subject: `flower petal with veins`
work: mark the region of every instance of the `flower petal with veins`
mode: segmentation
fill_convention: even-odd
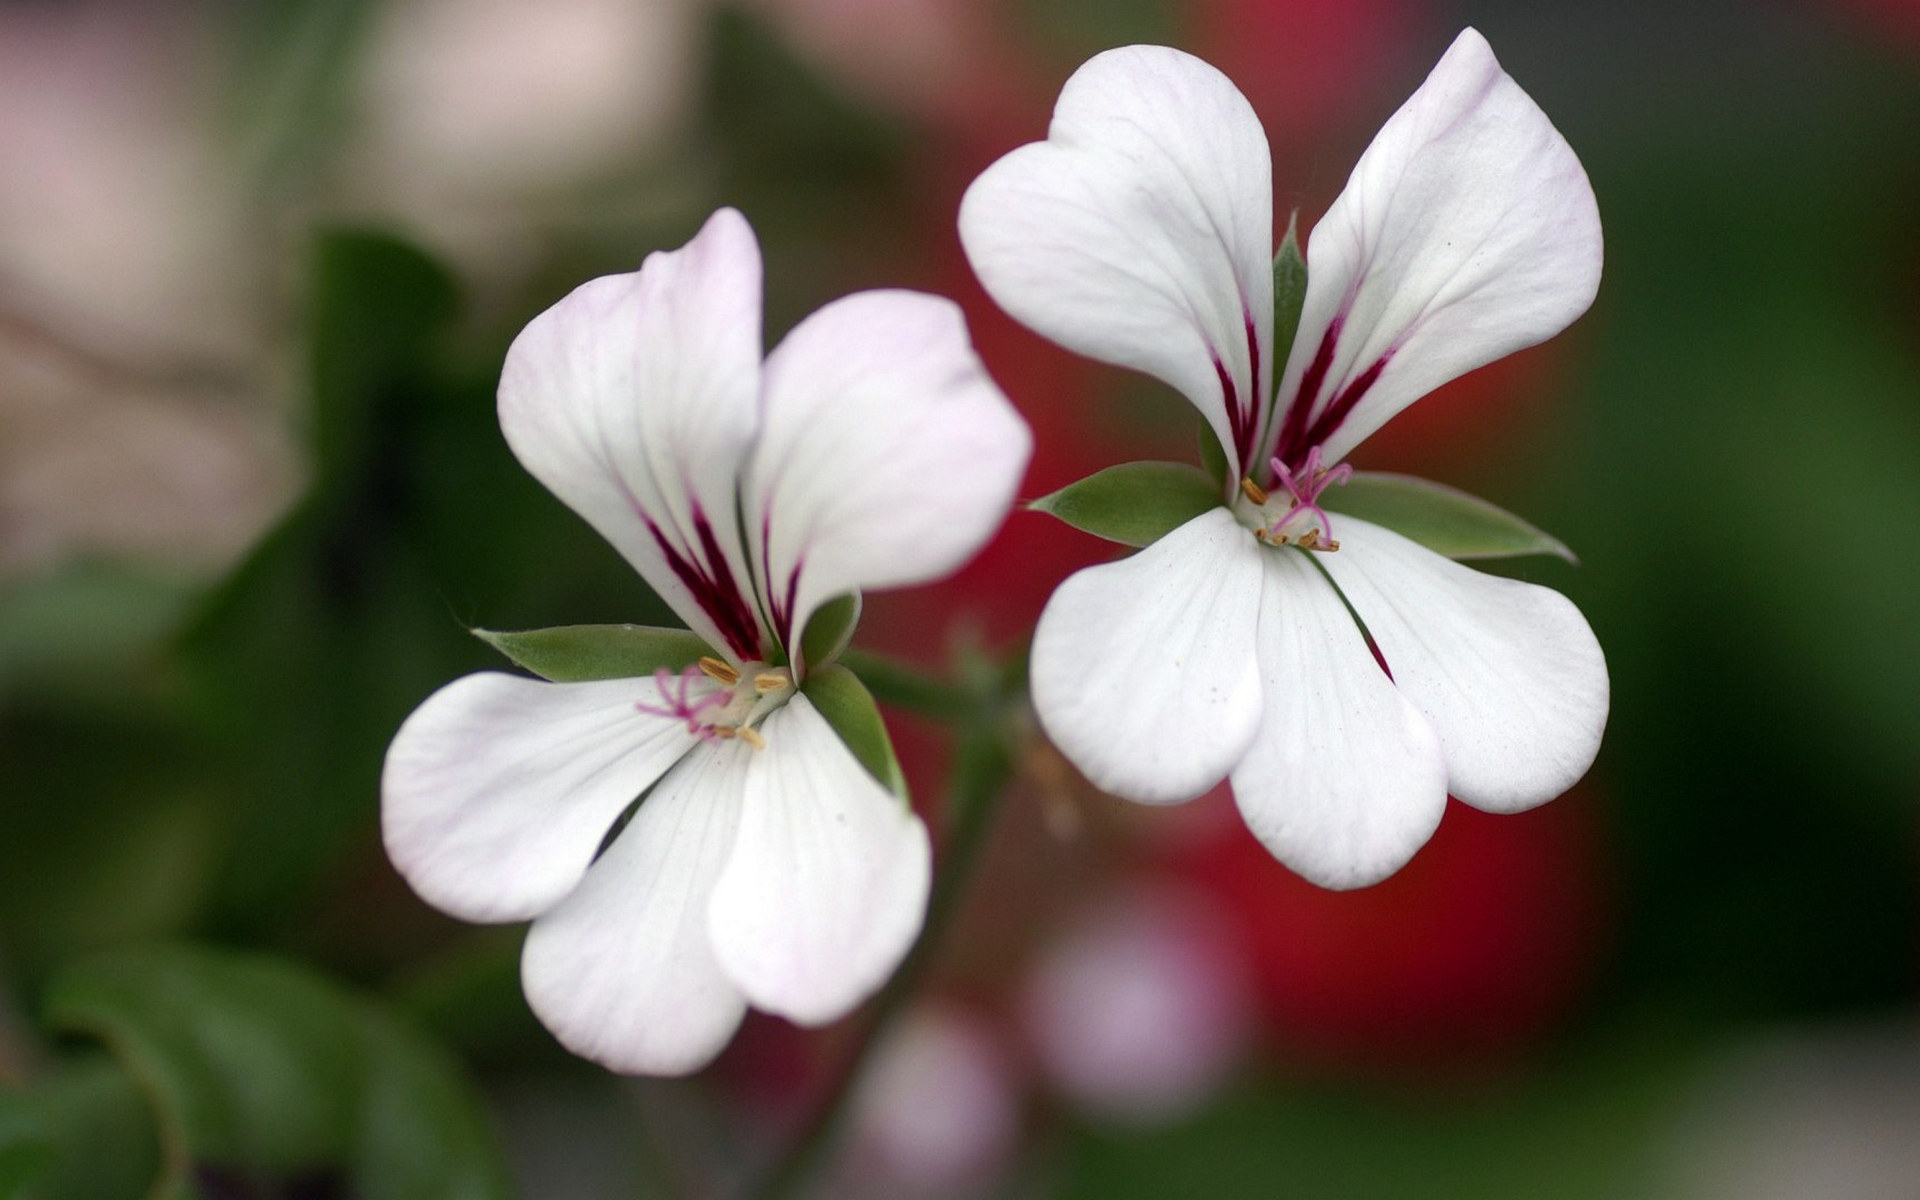
[[[794,652],[807,619],[820,604],[844,592],[921,583],[951,573],[989,539],[1010,506],[1031,450],[1027,428],[974,355],[959,308],[945,299],[908,291],[868,291],[831,302],[800,323],[768,357],[764,371],[764,425],[741,484],[745,525],[777,637]]]
[[[1437,732],[1446,762],[1449,791],[1462,801],[1495,813],[1524,810],[1562,794],[1583,776],[1596,755],[1608,714],[1609,686],[1605,657],[1587,622],[1570,600],[1551,589],[1474,570],[1445,558],[1401,536],[1351,516],[1338,518],[1343,550],[1323,557],[1324,565],[1376,642],[1399,688]]]
[[[745,1000],[715,962],[707,929],[707,911],[713,884],[733,847],[752,749],[736,740],[691,754],[648,794],[628,824],[571,895],[533,923],[522,951],[522,976],[529,1005],[547,1027],[572,1051],[619,1072],[682,1075],[704,1066],[729,1039],[745,1012]]]
[[[1398,870],[1434,833],[1445,807],[1448,782],[1440,745],[1432,729],[1377,664],[1339,595],[1301,550],[1277,550],[1264,556],[1265,578],[1258,647],[1264,697],[1261,731],[1231,776],[1234,798],[1250,829],[1275,856],[1305,878],[1328,888],[1352,888],[1376,883]]]
[[[1191,55],[1165,47],[1129,46],[1099,54],[1076,71],[1061,93],[1046,141],[1022,146],[994,164],[971,185],[962,201],[958,226],[968,258],[989,294],[1014,317],[1065,347],[1095,359],[1145,372],[1173,386],[1199,408],[1242,474],[1252,469],[1269,408],[1273,309],[1271,164],[1267,140],[1250,105],[1224,74]]]
[[[1219,781],[1245,753],[1259,729],[1261,690],[1254,648],[1261,597],[1261,548],[1225,509],[1203,513],[1132,557],[1079,571],[1057,589],[1040,618],[1032,648],[1031,683],[1036,711],[1049,736],[1095,786],[1138,802],[1163,803],[1191,800]]]
[[[765,747],[749,759],[738,839],[713,891],[708,924],[721,968],[755,1006],[807,1026],[836,1019],[880,986],[904,957],[923,921],[931,874],[930,843],[923,823],[860,764],[804,695],[797,695],[763,724]]]
[[[1503,70],[1479,32],[1463,30],[1420,88],[1386,123],[1357,163],[1346,187],[1309,236],[1308,285],[1300,323],[1279,390],[1283,413],[1272,453],[1295,466],[1316,446],[1334,464],[1392,416],[1450,379],[1557,334],[1587,309],[1597,291],[1603,250],[1597,205],[1581,163],[1547,117]]]
[[[699,741],[680,721],[640,711],[638,705],[663,706],[662,690],[652,678],[560,684],[486,671],[456,680],[429,697],[404,723],[387,753],[382,778],[382,829],[388,856],[413,888],[434,906],[472,922],[521,921],[545,911],[574,888],[619,814]]]

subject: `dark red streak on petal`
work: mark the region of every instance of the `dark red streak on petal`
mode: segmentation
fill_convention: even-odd
[[[1344,320],[1342,315],[1330,323],[1316,352],[1301,380],[1299,388],[1286,414],[1275,455],[1291,468],[1298,466],[1306,451],[1315,443],[1308,435],[1308,420],[1331,366]]]
[[[692,561],[673,544],[650,518],[643,518],[649,531],[673,572],[713,622],[735,655],[745,662],[762,658],[758,628],[751,610],[733,577],[705,515],[696,504],[692,513],[704,563]]]
[[[1225,410],[1229,423],[1237,469],[1241,471],[1245,470],[1251,448],[1252,429],[1249,417],[1242,411],[1236,386],[1227,367],[1217,355],[1211,358],[1222,389]]]
[[[1392,356],[1391,350],[1349,383],[1314,423],[1305,443],[1308,448],[1324,444],[1342,424],[1377,380]]]

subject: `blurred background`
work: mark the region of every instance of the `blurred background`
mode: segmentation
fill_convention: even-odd
[[[720,1063],[690,1082],[624,1081],[566,1056],[528,1014],[517,990],[518,930],[463,927],[420,904],[385,864],[376,834],[378,765],[398,721],[441,682],[496,662],[463,629],[671,619],[605,544],[516,467],[496,431],[491,392],[510,336],[575,284],[684,242],[717,204],[742,208],[765,247],[769,342],[823,301],[868,285],[910,285],[959,297],[986,362],[1038,434],[1027,497],[1132,457],[1192,458],[1197,419],[1163,387],[1071,358],[998,314],[969,277],[953,227],[960,192],[987,162],[1043,132],[1059,84],[1088,55],[1124,42],[1167,41],[1210,58],[1248,93],[1273,138],[1279,208],[1318,217],[1371,134],[1470,23],[1581,154],[1599,198],[1609,249],[1599,302],[1569,334],[1444,388],[1366,444],[1357,465],[1421,473],[1489,496],[1570,542],[1583,560],[1513,568],[1576,599],[1609,653],[1615,702],[1599,764],[1574,794],[1520,817],[1451,808],[1435,840],[1395,879],[1357,894],[1318,891],[1258,849],[1222,795],[1154,811],[1100,797],[1043,745],[1029,746],[971,894],[920,1001],[878,1053],[817,1196],[1920,1198],[1920,6],[1909,0],[1487,0],[294,0],[285,3],[13,0],[0,5],[0,1197],[498,1197],[569,1200],[718,1194],[780,1143],[849,1041],[845,1027],[810,1034],[755,1016]],[[941,587],[871,598],[857,644],[931,667],[1014,652],[1055,583],[1112,548],[1037,515],[1017,514],[979,562]],[[949,740],[906,714],[894,726],[920,805],[937,825]]]

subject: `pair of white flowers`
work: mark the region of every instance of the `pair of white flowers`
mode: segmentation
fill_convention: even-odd
[[[1219,439],[1228,467],[1214,503],[1132,557],[1073,575],[1047,605],[1032,647],[1033,702],[1049,735],[1097,785],[1145,803],[1187,800],[1227,777],[1250,826],[1289,867],[1332,887],[1372,882],[1400,866],[1435,829],[1447,796],[1503,812],[1550,800],[1579,778],[1594,757],[1608,706],[1604,660],[1580,613],[1557,592],[1471,570],[1337,507],[1346,454],[1395,413],[1445,381],[1561,330],[1591,303],[1602,258],[1597,212],[1583,171],[1562,138],[1469,29],[1374,141],[1308,244],[1309,279],[1291,355],[1275,362],[1270,151],[1249,104],[1222,74],[1178,50],[1132,46],[1093,58],[1065,85],[1047,140],[1013,151],[974,182],[959,215],[967,255],[996,302],[1066,348],[1162,378],[1194,402]],[[383,778],[383,829],[392,860],[426,900],[470,921],[531,921],[522,976],[534,1011],[570,1049],[620,1071],[675,1074],[700,1067],[726,1043],[748,1004],[811,1025],[842,1016],[885,981],[920,929],[931,874],[923,823],[848,747],[816,702],[835,667],[806,660],[801,637],[821,605],[851,592],[931,581],[958,567],[993,534],[1012,500],[1031,448],[1027,429],[976,360],[955,306],[914,292],[863,292],[821,308],[761,361],[759,254],[744,218],[722,209],[686,247],[582,287],[531,323],[510,349],[500,388],[501,426],[522,464],[611,541],[704,643],[652,677],[557,683],[492,672],[462,678],[429,698],[396,735]]]

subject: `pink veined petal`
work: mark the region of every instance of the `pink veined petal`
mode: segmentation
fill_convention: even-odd
[[[1310,881],[1329,888],[1352,888],[1376,883],[1397,871],[1434,833],[1445,809],[1448,779],[1439,741],[1430,726],[1381,670],[1342,599],[1301,550],[1267,552],[1258,644],[1264,694],[1262,726],[1250,750],[1231,774],[1233,793],[1250,830],[1286,865]]]
[[[969,260],[990,295],[1015,318],[1074,352],[1153,375],[1182,392],[1209,421],[1231,461],[1250,471],[1264,433],[1272,375],[1272,180],[1268,143],[1250,104],[1223,74],[1195,57],[1166,47],[1130,46],[1096,55],[1066,82],[1046,140],[1013,150],[976,179],[962,200],[958,226]]]
[[[802,693],[768,716],[761,728],[766,745],[750,759],[737,843],[713,890],[709,926],[721,968],[755,1006],[809,1026],[838,1019],[881,986],[906,954],[924,920],[931,872],[931,851],[925,827],[906,805],[869,775]]]
[[[511,344],[498,391],[500,422],[510,446],[526,468],[613,544],[695,632],[736,661],[761,657],[762,632],[736,527],[736,483],[756,429],[761,353],[761,259],[752,231],[738,211],[722,208],[682,250],[650,254],[638,272],[590,280],[532,321]]]
[[[821,603],[850,590],[900,586],[930,581],[956,570],[990,538],[1006,516],[1030,454],[1031,438],[1025,425],[973,353],[960,309],[946,299],[905,291],[871,291],[837,299],[802,321],[768,357],[764,373],[763,430],[743,480],[742,497],[749,546],[767,591],[765,608],[782,642],[794,653],[807,618]]]
[[[1597,208],[1587,177],[1573,151],[1536,105],[1500,67],[1483,36],[1469,28],[1461,33],[1420,88],[1385,124],[1356,166],[1346,187],[1309,237],[1309,284],[1299,328],[1279,389],[1283,414],[1274,444],[1279,458],[1297,468],[1312,447],[1322,445],[1325,462],[1334,464],[1399,411],[1450,379],[1557,334],[1588,308],[1598,287],[1603,244]]]
[[[646,796],[629,823],[568,897],[533,923],[522,951],[522,976],[528,1002],[539,1019],[573,1052],[618,1072],[680,1076],[703,1067],[728,1041],[744,1014],[745,1000],[716,964],[706,922],[713,884],[733,847],[751,748],[733,741],[695,749]]]
[[[1320,559],[1376,642],[1399,689],[1434,727],[1446,759],[1449,791],[1460,800],[1491,812],[1512,812],[1535,806],[1562,794],[1583,776],[1597,753],[1609,708],[1609,684],[1604,655],[1585,619],[1569,599],[1548,588],[1479,572],[1440,556],[1395,533],[1344,514],[1338,518],[1341,549]]]
[[[476,923],[524,920],[549,909],[573,889],[620,812],[699,741],[680,721],[640,712],[635,705],[664,706],[660,690],[652,678],[561,684],[489,671],[463,677],[435,692],[403,723],[386,756],[382,779],[382,831],[388,855],[403,877],[429,904]]]
[[[1080,571],[1063,582],[1050,599],[1036,629],[1031,658],[1031,692],[1039,721],[1058,748],[1096,787],[1147,804],[1190,800],[1218,782],[1248,750],[1260,723],[1261,686],[1254,653],[1262,586],[1261,548],[1227,510],[1214,508],[1126,559]]]

